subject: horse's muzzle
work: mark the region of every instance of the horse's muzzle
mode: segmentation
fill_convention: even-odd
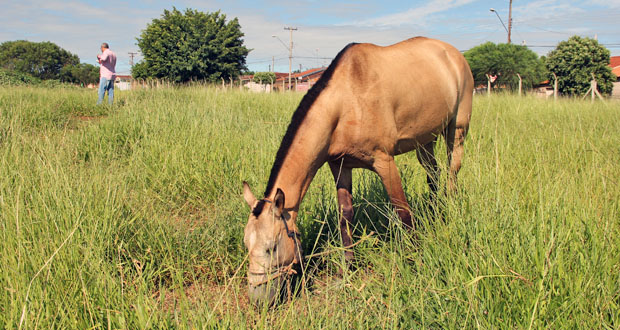
[[[257,306],[264,304],[273,305],[277,299],[280,295],[282,286],[282,282],[280,278],[277,278],[262,284],[255,285],[251,284],[263,281],[261,279],[253,281],[249,280],[250,284],[248,286],[248,292],[249,298],[251,303]]]

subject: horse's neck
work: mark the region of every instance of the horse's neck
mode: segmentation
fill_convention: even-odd
[[[309,115],[300,126],[292,142],[289,150],[276,177],[275,183],[269,197],[274,197],[278,187],[285,193],[285,208],[296,214],[300,204],[311,182],[319,168],[326,162],[333,125],[334,121],[319,110]]]

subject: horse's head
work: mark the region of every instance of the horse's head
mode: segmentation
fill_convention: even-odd
[[[244,182],[243,196],[251,210],[244,234],[244,242],[249,252],[249,258],[248,279],[250,300],[255,303],[267,302],[273,303],[278,297],[285,279],[290,275],[296,273],[296,268],[300,264],[301,254],[298,234],[294,222],[290,221],[290,215],[284,209],[285,199],[284,192],[278,188],[273,200],[265,199],[257,200],[251,191],[249,185]]]

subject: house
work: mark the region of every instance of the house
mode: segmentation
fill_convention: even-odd
[[[546,80],[542,82],[533,86],[532,87],[532,91],[535,96],[543,98],[547,98],[551,96],[553,96],[554,92],[553,86],[551,85],[549,80]]]
[[[322,75],[326,69],[326,67],[322,67],[320,68],[316,68],[307,70],[303,72],[297,73],[295,76],[296,81],[295,90],[297,91],[301,91],[305,92],[309,90],[318,80]]]
[[[131,75],[132,74],[118,74],[116,75],[115,84],[115,88],[122,91],[125,90],[130,90],[132,86],[132,83],[133,79]]]
[[[613,83],[614,87],[613,88],[611,97],[614,98],[620,98],[620,56],[612,56],[610,59],[610,66],[612,70],[612,73],[617,77],[615,82]]]
[[[239,76],[240,83],[241,89],[245,88],[253,92],[271,92],[275,87],[276,82],[283,77],[288,77],[288,73],[283,73],[275,72],[276,77],[276,81],[272,82],[266,81],[258,82],[254,82],[254,75],[243,75]]]
[[[296,91],[305,92],[309,90],[318,80],[322,75],[327,68],[324,67],[310,69],[302,72],[293,73],[291,76],[291,85],[288,89],[287,87],[289,83],[288,79],[289,79],[288,73],[276,73],[276,81],[274,84],[274,88],[277,90],[282,90],[291,89]]]
[[[319,79],[327,68],[324,67],[310,69],[302,72],[291,73],[291,77],[290,88],[289,85],[289,72],[274,72],[276,79],[271,86],[268,82],[263,81],[262,84],[253,82],[254,75],[243,75],[239,77],[242,86],[254,92],[262,92],[279,91],[287,90],[289,89],[302,92],[308,91]]]
[[[609,65],[611,68],[613,73],[618,77],[617,80],[620,80],[620,56],[614,56],[610,57],[610,65]]]

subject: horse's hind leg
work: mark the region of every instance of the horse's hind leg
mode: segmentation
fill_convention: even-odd
[[[425,170],[427,174],[427,183],[429,187],[430,191],[430,196],[431,200],[434,200],[438,187],[439,174],[439,170],[434,153],[435,139],[431,142],[418,148],[416,152],[419,161]]]
[[[350,168],[342,167],[340,162],[329,162],[330,168],[336,182],[338,205],[340,215],[339,224],[343,245],[346,248],[352,245],[352,237],[351,233],[352,229],[354,211],[352,201],[352,169]],[[345,255],[345,259],[350,262],[353,258],[353,251],[346,250]]]
[[[446,129],[445,136],[447,147],[448,170],[447,191],[450,194],[456,192],[457,188],[457,175],[461,167],[461,164],[464,153],[464,140],[468,130],[471,113],[471,97],[469,101],[465,100],[460,104],[458,114],[456,118],[452,119]]]

